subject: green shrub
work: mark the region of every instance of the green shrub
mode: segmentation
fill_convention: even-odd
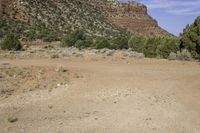
[[[61,41],[61,47],[70,47],[75,45],[73,44],[75,44],[77,40],[74,39],[76,38],[74,38],[70,35],[66,35],[68,36],[63,37]]]
[[[108,39],[107,39],[103,37],[99,38],[97,38],[96,43],[96,48],[98,49],[109,48],[110,50],[111,45]]]
[[[179,49],[179,39],[178,39],[174,37],[170,37],[168,38],[164,38],[162,39],[162,43],[159,45],[158,46],[156,50],[157,56],[159,56],[163,58],[168,58],[171,52],[176,53]]]
[[[88,37],[86,38],[84,39],[86,40],[80,40],[76,41],[75,46],[77,48],[82,49],[90,47],[93,47],[93,43],[92,38]]]
[[[86,48],[85,43],[83,40],[78,40],[77,42],[76,40],[75,47],[81,49],[82,49]]]
[[[83,31],[76,31],[72,33],[67,35],[68,36],[63,37],[61,42],[61,46],[64,47],[69,46],[67,47],[75,46],[75,43],[79,40],[85,40],[86,38],[86,36]]]
[[[127,49],[128,47],[128,39],[125,37],[117,37],[113,39],[112,39],[110,48],[113,49]]]
[[[139,52],[143,52],[143,48],[145,44],[147,39],[146,38],[146,37],[139,35],[135,35],[131,37],[128,42],[129,48],[132,48],[134,51]]]
[[[22,47],[20,41],[19,42],[18,37],[13,34],[10,34],[6,35],[2,42],[0,44],[1,49],[6,50],[21,50]]]
[[[163,39],[159,38],[154,37],[156,38],[150,37],[152,38],[148,38],[146,43],[145,44],[143,48],[143,53],[144,53],[146,57],[148,57],[152,58],[157,56],[156,50],[158,45],[162,44],[162,40]]]
[[[80,30],[78,30],[74,32],[73,31],[72,36],[77,40],[85,40],[86,39],[86,35],[85,35],[84,31]]]

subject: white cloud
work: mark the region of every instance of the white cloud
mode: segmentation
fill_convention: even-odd
[[[149,0],[147,1],[141,0],[145,2],[149,9],[153,10],[156,9],[161,9],[166,12],[171,14],[180,15],[200,15],[200,0]]]

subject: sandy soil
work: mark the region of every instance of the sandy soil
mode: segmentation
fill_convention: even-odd
[[[200,133],[200,64],[197,62],[188,62],[146,59],[119,59],[110,57],[108,58],[79,58],[57,59],[43,59],[27,60],[17,59],[13,60],[9,59],[0,59],[0,86],[1,90],[0,103],[0,132],[3,133]],[[9,119],[15,119],[12,121]]]

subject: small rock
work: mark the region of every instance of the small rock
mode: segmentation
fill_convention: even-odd
[[[52,92],[52,89],[49,89],[48,92]]]
[[[41,86],[38,84],[34,87],[37,89]]]
[[[57,84],[57,87],[60,87],[61,85],[62,84]]]
[[[55,47],[51,45],[47,45],[42,48],[47,49],[53,49]]]
[[[151,119],[153,118],[147,118],[144,120],[149,121],[153,120]]]
[[[65,84],[65,87],[68,87],[68,84]]]
[[[55,59],[55,58],[59,58],[59,55],[55,54],[51,55],[50,54],[50,58]]]
[[[27,45],[23,45],[23,49],[26,50],[30,47]]]
[[[33,88],[30,88],[29,91],[33,91]]]
[[[67,70],[61,66],[58,67],[54,70],[57,72],[67,72]]]
[[[75,78],[79,78],[81,77],[77,74],[75,74]]]
[[[110,50],[106,48],[103,49],[102,49],[98,52],[103,53],[105,53]]]
[[[18,118],[16,117],[9,117],[8,120],[10,123],[13,123],[18,121]]]
[[[6,66],[11,64],[9,63],[3,63],[2,65]]]
[[[51,109],[54,107],[51,105],[49,105],[48,108]]]
[[[34,50],[29,51],[30,54],[36,53],[36,51]]]
[[[105,53],[106,56],[112,56],[115,52],[115,50],[107,50]]]

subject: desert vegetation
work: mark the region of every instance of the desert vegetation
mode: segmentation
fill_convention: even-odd
[[[180,47],[180,37],[172,37],[174,36],[168,37],[150,37],[139,35],[133,35],[130,37],[115,37],[111,38],[107,37],[92,37],[87,35],[82,31],[76,31],[72,33],[67,35],[68,36],[63,37],[61,45],[63,47],[75,47],[81,49],[86,48],[101,49],[105,49],[103,48],[118,50],[123,49],[127,49],[140,53],[144,53],[145,56],[151,58],[167,58],[169,57],[171,53],[178,54],[178,51],[182,51]],[[185,52],[186,51],[190,53],[189,49],[186,48]]]
[[[0,48],[4,50],[20,50],[22,47],[21,43],[19,42],[21,41],[19,41],[17,36],[13,34],[9,34],[7,35],[6,35],[0,43]]]
[[[178,37],[150,37],[139,35],[133,35],[129,37],[125,36],[113,37],[93,37],[87,34],[82,30],[77,30],[62,37],[59,37],[47,34],[42,37],[43,41],[50,42],[61,40],[61,42],[60,46],[64,48],[67,47],[75,47],[81,50],[82,49],[90,48],[91,49],[101,49],[120,50],[124,49],[125,50],[129,50],[144,54],[146,56],[144,57],[153,58],[161,58],[180,59],[184,61],[185,57],[179,57],[183,55],[186,56],[192,56],[187,58],[187,60],[192,58],[192,57],[196,58],[198,55],[198,50],[195,48],[198,48],[198,44],[194,45],[193,48],[184,46],[185,47],[181,47],[183,43],[181,42],[185,39],[184,38]],[[0,44],[1,49],[6,50],[20,50],[22,47],[19,40],[18,36],[11,34],[7,34],[9,35],[4,36]],[[173,54],[174,58],[171,58]],[[31,35],[30,38],[32,38]],[[57,39],[60,38],[62,39]],[[189,54],[184,54],[187,53]]]
[[[59,32],[51,29],[53,27],[47,27],[43,24],[34,27],[20,21],[16,22],[10,19],[5,19],[3,16],[0,20],[0,35],[1,41],[0,45],[1,49],[6,50],[20,50],[22,47],[20,43],[19,39],[22,40],[31,41],[39,39],[45,42],[61,41],[61,47],[75,47],[81,50],[82,49],[90,48],[91,49],[104,49],[119,50],[128,49],[140,53],[144,53],[145,57],[152,58],[160,58],[179,59],[184,60],[186,56],[188,56],[187,60],[194,58],[199,58],[200,52],[200,17],[197,17],[194,23],[190,25],[187,25],[179,37],[171,36],[146,36],[139,34],[131,34],[126,32],[118,34],[114,34],[106,28],[106,34],[102,33],[102,34],[90,34],[86,28],[80,29],[79,27],[73,28],[75,30],[66,30],[66,32]],[[98,31],[101,33],[101,30]]]

